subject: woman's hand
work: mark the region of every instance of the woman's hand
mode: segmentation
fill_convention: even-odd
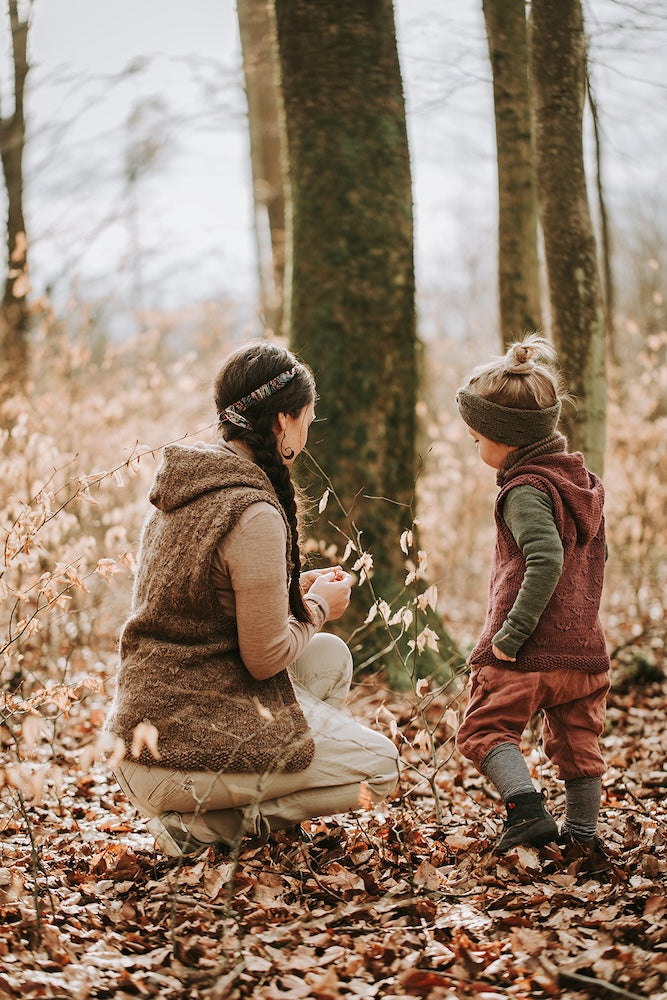
[[[327,573],[333,572],[341,574],[344,572],[341,566],[330,566],[330,567],[308,570],[300,574],[300,587],[302,594],[306,594],[317,578]]]
[[[494,656],[498,659],[502,661],[511,662],[516,662],[516,657],[509,656],[503,652],[494,644],[492,647],[492,652]]]
[[[336,568],[320,572],[317,577],[309,588],[308,593],[316,594],[325,600],[329,608],[328,621],[332,621],[341,617],[349,605],[352,585],[355,579],[351,574],[347,573],[340,568]]]

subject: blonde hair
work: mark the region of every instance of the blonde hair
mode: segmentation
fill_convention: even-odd
[[[539,410],[552,407],[565,396],[562,378],[556,367],[557,355],[552,345],[542,336],[531,332],[521,340],[511,343],[503,357],[496,357],[486,364],[476,367],[470,374],[464,388],[469,392],[501,406],[526,410]]]

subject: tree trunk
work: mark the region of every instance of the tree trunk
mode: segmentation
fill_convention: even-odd
[[[243,64],[248,111],[255,224],[262,316],[265,327],[277,335],[283,331],[283,293],[285,269],[285,212],[284,169],[281,138],[282,120],[274,31],[267,0],[238,0],[237,9],[243,55]]]
[[[315,537],[345,550],[345,539],[337,528],[352,535],[352,522],[363,532],[362,545],[373,557],[373,583],[378,594],[389,602],[400,592],[407,574],[399,537],[411,524],[414,511],[417,366],[411,182],[404,105],[391,0],[276,0],[275,7],[290,167],[292,284],[289,329],[292,346],[315,370],[320,398],[310,443],[315,458],[330,479],[349,517],[338,514],[332,501],[310,530]],[[368,592],[357,591],[343,625],[362,623],[370,603]],[[313,473],[310,492],[322,491],[327,484]]]
[[[538,189],[548,275],[552,318],[552,335],[576,405],[565,409],[563,428],[572,449],[582,451],[590,468],[601,473],[604,459],[606,395],[605,355],[605,334],[595,238],[589,207],[583,158],[582,119],[585,100],[585,37],[580,0],[533,0],[531,8],[531,63],[535,103]]]
[[[501,338],[505,346],[525,331],[538,330],[541,326],[538,250],[537,246],[538,220],[532,115],[530,95],[528,41],[525,0],[482,0],[492,69],[498,169],[499,217],[498,232],[498,272]]]
[[[616,342],[615,317],[615,291],[612,264],[612,247],[611,232],[602,174],[602,137],[597,102],[593,93],[589,72],[587,66],[586,79],[586,91],[593,127],[595,150],[595,187],[598,201],[600,253],[601,257],[602,291],[606,340],[610,359],[614,365],[618,365],[618,352]]]
[[[24,389],[28,375],[28,352],[27,343],[29,315],[26,296],[29,288],[28,276],[27,243],[23,210],[23,153],[25,142],[24,103],[25,80],[28,72],[27,47],[29,20],[20,21],[16,0],[8,0],[8,5],[12,40],[14,84],[14,111],[10,116],[0,118],[0,149],[7,196],[7,274],[0,311],[0,400]]]

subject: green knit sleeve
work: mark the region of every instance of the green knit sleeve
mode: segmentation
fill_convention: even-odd
[[[526,564],[525,574],[518,595],[503,625],[493,639],[493,643],[506,655],[514,657],[523,644],[532,634],[558,583],[563,568],[563,547],[554,519],[552,502],[547,494],[529,485],[522,485],[510,490],[505,499],[502,515],[517,544],[525,556]]]

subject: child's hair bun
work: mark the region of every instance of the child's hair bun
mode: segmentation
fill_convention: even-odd
[[[505,370],[507,374],[518,375],[527,374],[535,370],[536,362],[541,361],[548,363],[554,363],[556,356],[554,349],[546,339],[536,334],[530,334],[521,341],[514,342],[509,346],[504,359]]]

